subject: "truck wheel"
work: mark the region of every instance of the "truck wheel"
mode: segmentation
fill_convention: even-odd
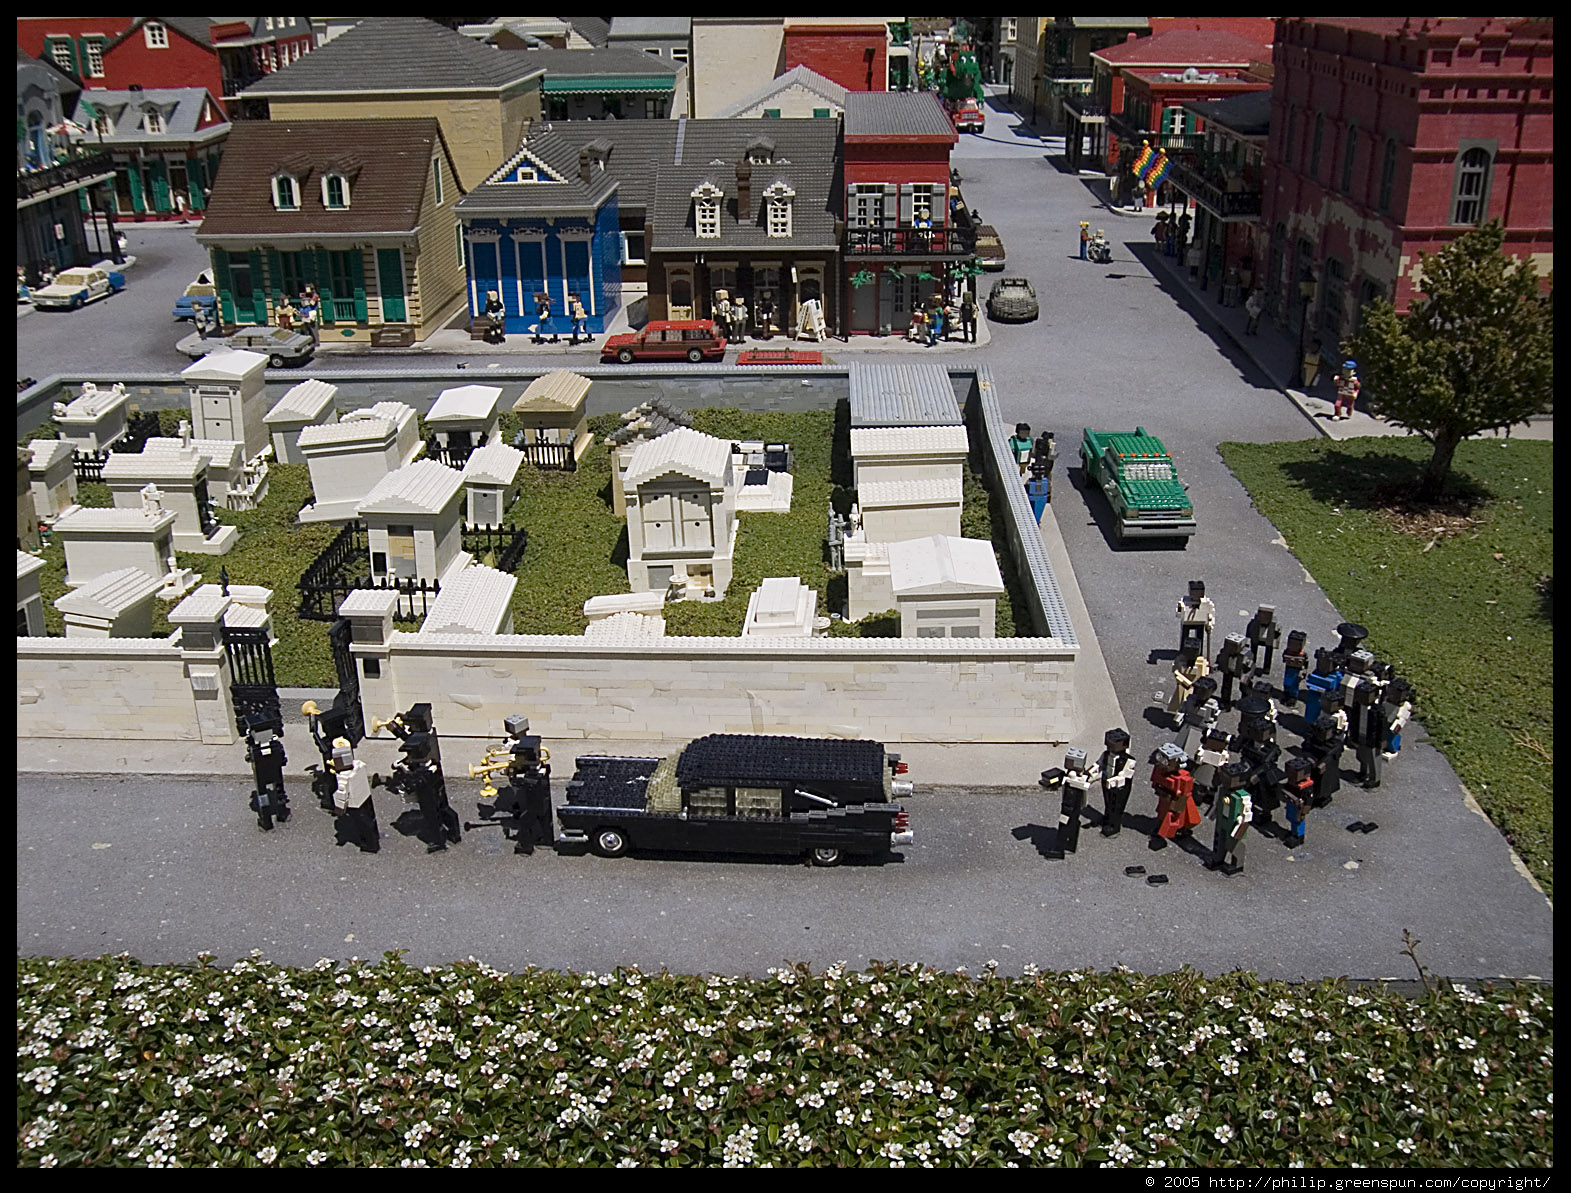
[[[612,828],[601,828],[596,831],[593,837],[593,847],[596,854],[609,858],[620,857],[628,851],[629,843],[622,831]]]
[[[617,353],[617,359],[620,363],[627,364],[633,363],[634,359],[634,354],[632,350],[628,348],[622,348]]]
[[[842,861],[842,852],[839,848],[827,847],[822,847],[809,850],[809,858],[813,866],[822,867],[831,867],[836,866]]]

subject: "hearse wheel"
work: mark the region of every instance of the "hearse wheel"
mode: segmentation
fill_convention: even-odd
[[[611,858],[623,856],[627,853],[629,846],[628,840],[623,832],[614,828],[601,828],[596,831],[593,837],[593,847],[596,854],[603,857]]]
[[[825,847],[820,847],[809,850],[809,858],[813,866],[822,867],[830,867],[837,866],[842,860],[842,852],[839,848]]]

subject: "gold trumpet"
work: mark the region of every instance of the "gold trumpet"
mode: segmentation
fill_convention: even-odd
[[[481,792],[481,797],[487,799],[493,798],[499,794],[498,790],[494,785],[491,777],[494,772],[507,770],[509,766],[509,761],[493,761],[487,760],[478,765],[472,764],[468,766],[468,774],[472,778],[484,776],[484,783]]]
[[[401,717],[396,714],[393,718],[385,719],[372,718],[372,732],[373,736],[379,733],[382,729],[387,727],[396,723],[401,723]]]
[[[320,710],[314,700],[307,700],[301,707],[302,714],[309,717],[318,716],[322,715]]]

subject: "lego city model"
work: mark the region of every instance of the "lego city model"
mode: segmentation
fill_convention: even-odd
[[[575,772],[557,816],[562,831],[557,845],[585,844],[600,856],[617,857],[636,847],[660,850],[806,855],[815,866],[836,866],[846,855],[887,856],[893,848],[912,842],[907,811],[896,799],[911,792],[911,783],[895,779],[907,767],[879,742],[773,736],[716,734],[697,739],[669,758],[586,755],[577,758]]]
[[[1162,441],[1148,434],[1142,426],[1130,432],[1084,430],[1081,449],[1084,483],[1102,489],[1111,507],[1116,538],[1189,537],[1197,531],[1192,502]]]
[[[117,293],[125,288],[125,275],[99,265],[62,270],[49,285],[31,289],[29,295],[32,305],[38,309],[55,309],[76,310],[90,303]]]
[[[639,360],[656,361],[685,359],[692,363],[722,360],[728,341],[712,320],[691,320],[687,321],[652,321],[639,331],[611,336],[601,347],[602,362],[632,363]],[[745,310],[738,299],[738,309]]]
[[[478,812],[482,820],[500,823],[504,836],[515,840],[514,854],[532,855],[536,845],[554,844],[551,804],[549,751],[541,745],[541,738],[529,732],[529,720],[516,714],[505,718],[503,727],[509,741],[503,746],[489,748],[481,763],[468,768],[470,777],[485,776]],[[499,789],[494,785],[493,776],[499,772],[505,776],[506,787]]]

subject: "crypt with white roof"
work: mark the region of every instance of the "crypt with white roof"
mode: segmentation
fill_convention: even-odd
[[[295,444],[310,468],[314,500],[297,515],[302,523],[347,521],[357,517],[356,508],[387,474],[412,462],[420,447],[415,410],[398,402],[381,402],[369,408],[348,412],[338,422],[307,425],[299,431]]]
[[[54,403],[52,419],[58,430],[60,440],[83,452],[101,451],[125,435],[128,428],[128,396],[124,384],[116,382],[109,390],[100,390],[94,382],[88,381],[83,383],[79,397],[68,403]]]
[[[373,579],[437,581],[444,578],[450,569],[470,562],[462,550],[461,528],[463,477],[458,471],[432,460],[421,460],[386,474],[358,505],[357,514],[366,524]]]
[[[443,450],[465,452],[500,440],[500,402],[502,391],[500,387],[476,384],[442,390],[423,420]]]
[[[681,581],[692,595],[722,597],[731,580],[737,523],[736,510],[737,487],[730,442],[684,427],[643,442],[633,452],[621,481],[627,512],[629,540],[628,576],[632,591],[662,591],[673,581]]]
[[[339,418],[334,404],[339,387],[316,379],[308,379],[290,388],[266,414],[264,420],[269,431],[276,459],[281,463],[297,464],[306,463],[306,456],[299,450],[297,441],[302,430],[307,426],[331,424]]]

